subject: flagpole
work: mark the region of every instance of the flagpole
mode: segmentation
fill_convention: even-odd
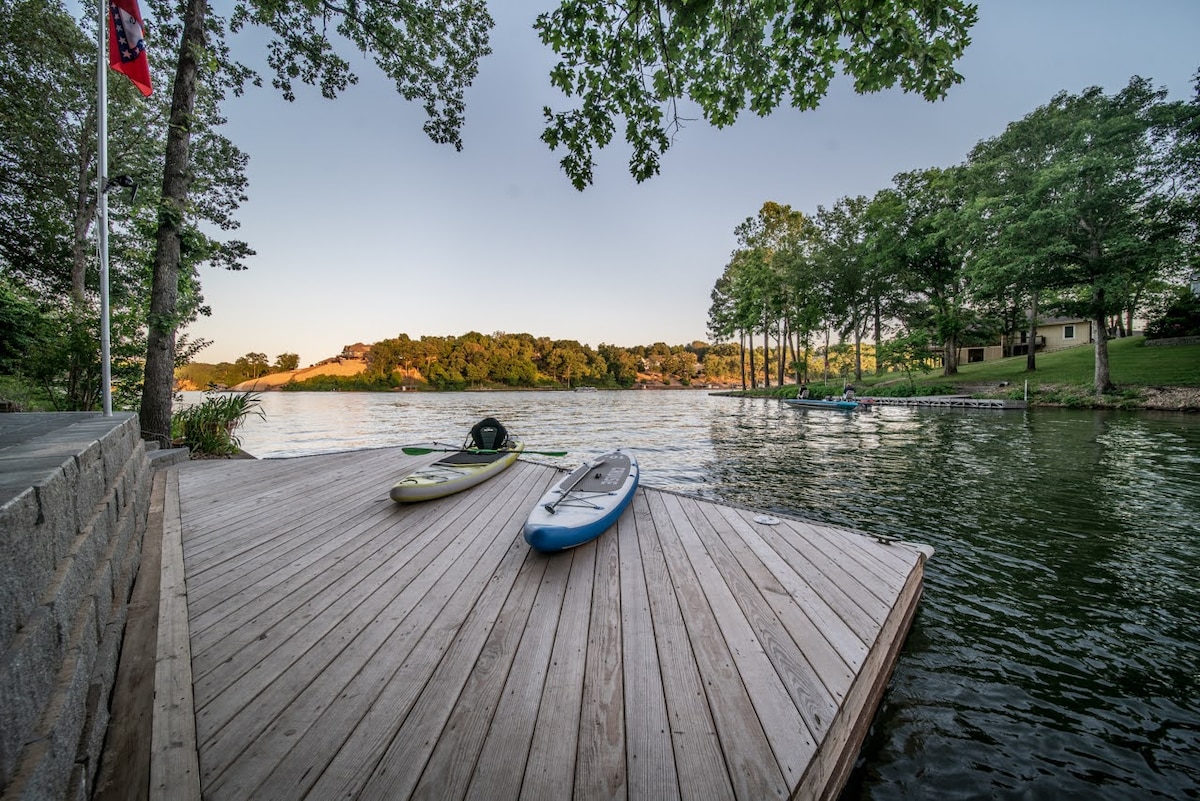
[[[108,221],[107,196],[108,165],[107,158],[107,65],[106,48],[108,36],[108,0],[98,0],[99,12],[98,19],[97,120],[97,222],[100,277],[102,390],[104,416],[112,417],[109,308]]]

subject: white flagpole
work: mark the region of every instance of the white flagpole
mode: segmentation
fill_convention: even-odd
[[[106,48],[108,36],[108,0],[98,0],[99,9],[98,44],[98,75],[97,128],[98,132],[97,169],[98,192],[97,205],[97,222],[100,277],[102,389],[104,416],[112,416],[109,309],[108,232],[108,214],[106,194],[108,175],[107,152],[107,65]]]

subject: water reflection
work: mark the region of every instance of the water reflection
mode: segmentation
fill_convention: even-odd
[[[261,458],[438,440],[457,443],[476,420],[494,414],[534,448],[569,450],[566,466],[619,445],[637,449],[645,484],[932,544],[938,552],[926,568],[926,595],[846,798],[1196,798],[1200,784],[1200,592],[1195,576],[1200,564],[1200,417],[1037,410],[1014,412],[878,408],[862,414],[791,408],[768,400],[720,398],[696,392],[501,393],[453,394],[265,394],[267,420],[249,419],[242,438],[245,449]]]
[[[1200,715],[1196,707],[1195,644],[1200,630],[1193,576],[1200,555],[1194,535],[1200,487],[1194,465],[1200,445],[1196,420],[1178,424],[1135,415],[1035,411],[994,420],[990,433],[963,419],[958,437],[937,431],[945,420],[929,415],[923,470],[906,475],[922,511],[917,516],[898,508],[902,530],[921,525],[940,554],[929,564],[926,598],[917,620],[920,636],[911,638],[849,797],[891,798],[953,795],[1006,797],[1167,798],[1195,792],[1200,775],[1193,759],[1200,741]]]

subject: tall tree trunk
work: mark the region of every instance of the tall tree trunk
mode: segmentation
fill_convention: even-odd
[[[957,337],[951,337],[944,342],[943,349],[943,360],[944,364],[943,375],[948,376],[958,375],[958,342]]]
[[[763,323],[763,333],[764,353],[763,357],[764,379],[764,388],[769,390],[771,382],[770,378],[771,372],[771,361],[769,344],[770,336],[770,325],[764,312]]]
[[[859,384],[863,380],[862,357],[862,327],[857,316],[859,312],[855,311],[853,320],[854,328],[855,368],[855,379]]]
[[[204,53],[207,0],[187,0],[179,59],[173,88],[153,270],[143,394],[140,412],[140,422],[143,439],[158,441],[161,446],[169,446],[175,361],[175,343],[182,229],[192,175],[189,155],[191,128],[195,100],[198,58]]]
[[[876,366],[875,371],[876,375],[883,375],[885,368],[881,359],[879,359],[879,351],[882,341],[882,318],[881,303],[877,297],[874,302],[873,316],[874,332],[873,331],[876,354]]]
[[[86,115],[82,131],[77,168],[75,215],[73,226],[71,285],[71,304],[77,308],[82,308],[86,299],[86,270],[89,252],[88,234],[96,213],[97,195],[92,186],[92,168],[96,153],[96,113],[94,107]]]
[[[758,385],[757,380],[757,371],[755,355],[755,349],[752,331],[749,340],[750,345],[749,350],[749,358],[750,360],[749,369],[751,389],[757,389]]]
[[[1033,372],[1036,368],[1036,342],[1038,327],[1038,303],[1039,297],[1037,291],[1031,294],[1029,326],[1026,367],[1026,372]]]
[[[93,182],[96,151],[96,112],[94,104],[87,114],[80,132],[76,177],[69,298],[71,311],[66,319],[69,343],[66,388],[65,410],[90,411],[95,409],[101,383],[97,317],[98,307],[88,303],[86,280],[89,257],[93,251],[88,236],[93,224],[97,207],[97,194]]]
[[[747,389],[746,382],[746,338],[744,330],[739,330],[739,336],[740,352],[739,356],[740,360],[741,387],[743,392]]]
[[[800,340],[799,333],[789,330],[788,341],[788,345],[791,355],[791,362],[794,368],[795,380],[798,387],[801,383],[802,379],[801,368],[799,360],[800,356]]]
[[[747,375],[748,369],[746,351],[746,337],[744,329],[739,335],[740,339],[739,344],[739,354],[740,370],[742,390],[745,391],[747,388]]]
[[[1097,311],[1094,315],[1095,358],[1094,381],[1095,391],[1097,395],[1110,391],[1112,387],[1110,375],[1108,349],[1107,345],[1108,337],[1105,326],[1106,316],[1103,312],[1105,294],[1103,288],[1095,288],[1094,293],[1094,307]]]
[[[780,388],[784,385],[788,347],[790,340],[787,329],[787,323],[786,318],[779,320],[777,341],[779,350],[777,365],[777,384]]]
[[[1092,322],[1096,326],[1095,337],[1095,365],[1094,378],[1095,390],[1098,395],[1110,391],[1112,387],[1110,375],[1107,341],[1108,337],[1107,332],[1103,326],[1104,320],[1102,315]]]
[[[829,357],[830,343],[830,330],[827,326],[825,330],[824,355],[823,366],[823,383],[828,384],[829,380],[829,375],[830,361]]]

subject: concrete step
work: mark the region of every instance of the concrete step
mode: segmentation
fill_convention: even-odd
[[[152,470],[156,470],[173,465],[188,461],[190,457],[190,449],[186,447],[179,447],[162,449],[157,447],[153,449],[147,449],[147,456]]]

